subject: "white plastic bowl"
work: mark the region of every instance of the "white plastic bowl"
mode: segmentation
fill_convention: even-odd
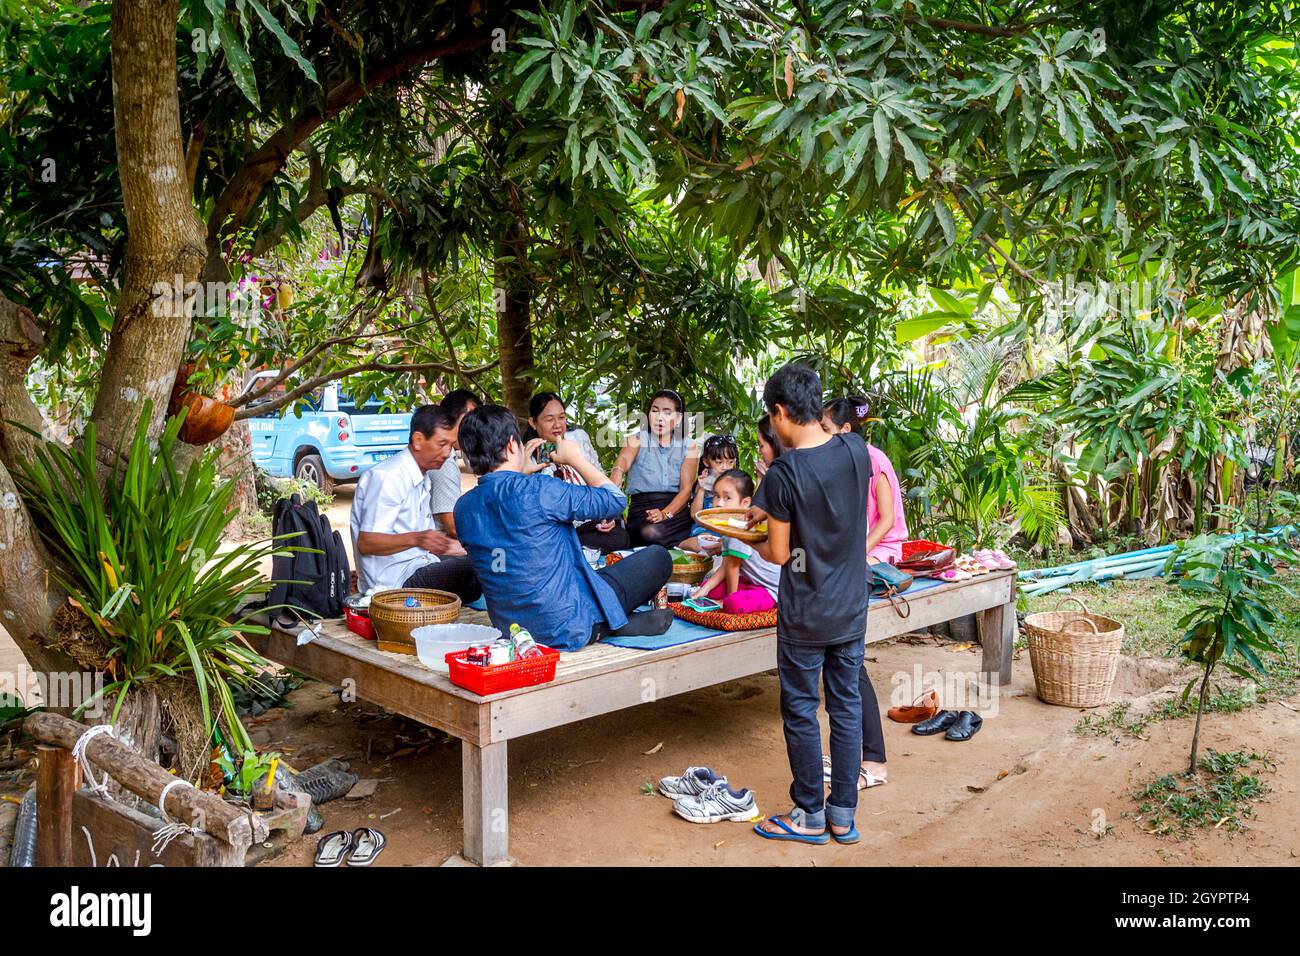
[[[445,660],[445,655],[476,645],[489,644],[502,636],[501,632],[493,627],[470,623],[455,622],[455,623],[426,625],[412,630],[411,635],[415,642],[418,660],[424,665],[442,674],[447,674],[449,670]]]

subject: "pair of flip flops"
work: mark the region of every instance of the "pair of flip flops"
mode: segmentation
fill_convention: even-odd
[[[386,846],[386,837],[378,830],[368,827],[362,827],[350,833],[346,831],[335,831],[325,835],[318,843],[314,866],[319,867],[337,867],[345,865],[351,867],[370,866]]]
[[[762,822],[755,824],[754,830],[757,834],[766,839],[789,842],[798,842],[816,845],[825,845],[833,839],[838,843],[847,845],[859,843],[860,835],[855,825],[843,834],[836,834],[830,826],[826,826],[821,832],[811,834],[799,832],[793,826],[806,826],[806,814],[797,806],[785,814],[768,818],[768,822],[774,824],[781,832],[772,832],[763,828]]]

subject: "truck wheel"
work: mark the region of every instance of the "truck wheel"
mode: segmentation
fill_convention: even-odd
[[[320,456],[315,454],[310,454],[302,457],[296,466],[295,475],[297,479],[315,484],[323,494],[333,494],[335,481],[327,474]]]

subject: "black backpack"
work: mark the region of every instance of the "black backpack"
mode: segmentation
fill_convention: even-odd
[[[344,600],[350,591],[350,565],[343,541],[338,531],[333,531],[327,518],[320,514],[314,502],[303,503],[300,494],[278,501],[273,514],[273,532],[277,544],[304,549],[274,556],[272,563],[273,586],[267,601],[280,615],[293,614],[310,618],[331,618],[342,616]]]

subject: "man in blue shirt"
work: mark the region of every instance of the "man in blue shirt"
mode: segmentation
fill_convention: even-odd
[[[610,566],[594,570],[586,561],[573,522],[611,519],[624,513],[626,496],[571,440],[559,438],[549,460],[576,470],[586,483],[585,487],[537,473],[544,465],[531,460],[540,438],[523,445],[513,413],[501,406],[485,405],[464,416],[459,429],[460,450],[479,479],[478,486],[461,497],[454,509],[455,527],[479,577],[492,623],[505,633],[513,622],[529,630],[536,642],[561,650],[576,650],[606,635],[647,635],[664,633],[674,620],[668,610],[635,611],[663,588],[672,572],[671,555],[660,545],[646,547]]]

